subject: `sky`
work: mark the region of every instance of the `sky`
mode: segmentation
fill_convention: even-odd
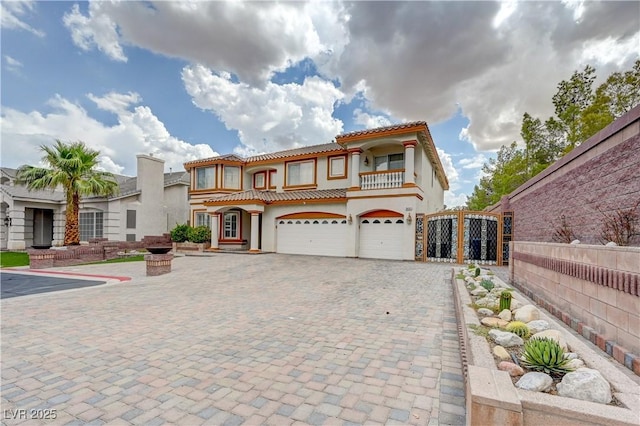
[[[599,85],[611,72],[628,70],[640,54],[640,2],[569,1],[521,2],[365,2],[322,1],[310,2],[182,2],[174,1],[58,2],[4,1],[0,2],[1,32],[1,166],[38,165],[42,156],[39,146],[52,144],[55,140],[82,141],[101,152],[101,168],[117,174],[136,175],[136,154],[151,154],[165,160],[166,172],[181,170],[185,161],[231,153],[244,156],[330,142],[340,133],[415,120],[427,121],[451,186],[444,199],[448,207],[463,205],[482,175],[481,167],[504,144],[518,141],[522,116],[525,112],[544,120],[553,114],[552,98],[558,83],[589,64],[596,67]]]

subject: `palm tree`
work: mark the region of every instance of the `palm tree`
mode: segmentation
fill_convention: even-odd
[[[64,189],[66,197],[66,215],[64,241],[64,246],[80,244],[79,221],[79,205],[81,196],[108,196],[116,194],[119,188],[114,176],[110,173],[94,170],[98,163],[97,158],[101,152],[90,149],[82,142],[64,143],[57,139],[54,147],[44,146],[39,147],[45,154],[42,161],[50,168],[43,168],[25,165],[18,169],[16,177],[17,183],[26,184],[28,191],[37,190],[54,189],[60,186]]]

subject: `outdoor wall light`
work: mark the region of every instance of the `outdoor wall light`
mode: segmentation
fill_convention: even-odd
[[[351,225],[353,223],[353,219],[351,214],[349,214],[347,220],[349,222],[347,223]]]
[[[11,217],[7,216],[4,219],[4,225],[7,226],[11,226],[12,222],[12,221]]]
[[[364,164],[365,166],[369,166],[369,161],[368,156],[365,156],[364,160]]]
[[[412,223],[412,218],[411,213],[408,213],[406,219],[407,223],[410,224]]]

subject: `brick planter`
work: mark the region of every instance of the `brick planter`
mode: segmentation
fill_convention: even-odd
[[[54,266],[54,260],[56,252],[55,250],[45,249],[28,249],[27,252],[29,256],[29,267],[32,269],[39,269],[50,268]]]
[[[171,252],[167,254],[149,254],[145,255],[146,267],[146,276],[156,276],[166,274],[171,272],[171,262],[174,256]]]

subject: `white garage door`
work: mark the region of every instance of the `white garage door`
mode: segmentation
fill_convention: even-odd
[[[404,228],[407,226],[402,218],[396,217],[382,218],[365,218],[360,220],[359,257],[363,258],[386,259],[402,260],[402,243]]]
[[[277,253],[294,254],[316,255],[346,257],[346,243],[345,243],[347,227],[346,220],[342,219],[281,219],[277,220]]]

